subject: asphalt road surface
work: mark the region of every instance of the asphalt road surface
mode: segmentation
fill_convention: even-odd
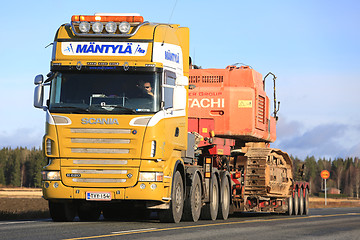
[[[252,214],[232,215],[228,220],[206,221],[201,220],[196,223],[190,222],[182,222],[178,224],[164,224],[155,219],[151,220],[125,221],[110,221],[100,220],[96,222],[83,222],[77,221],[69,223],[62,223],[54,222],[50,219],[35,220],[27,221],[0,221],[0,239],[31,239],[38,240],[47,239],[145,239],[169,239],[173,240],[180,239],[219,239],[223,240],[230,239],[262,239],[266,240],[277,239],[342,239],[360,239],[360,208],[329,208],[325,209],[310,209],[310,215],[306,216],[288,216],[273,214]]]

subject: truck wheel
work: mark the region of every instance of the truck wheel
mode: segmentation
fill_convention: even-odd
[[[76,214],[76,209],[73,203],[69,202],[62,203],[60,202],[55,202],[49,201],[49,205],[50,215],[54,222],[72,222]]]
[[[307,188],[305,190],[304,208],[304,215],[308,215],[309,213],[309,192]]]
[[[100,208],[88,205],[89,204],[80,204],[78,208],[78,215],[81,221],[96,221],[99,219],[101,212]]]
[[[173,181],[172,191],[171,195],[170,208],[166,210],[159,211],[158,216],[159,214],[159,220],[162,222],[173,222],[177,223],[180,222],[182,216],[184,204],[184,190],[183,181],[181,175],[179,171],[176,171]]]
[[[228,219],[229,212],[230,208],[230,188],[228,179],[226,175],[224,174],[221,180],[221,187],[220,191],[221,193],[219,210],[218,214],[218,218],[221,219],[225,220]]]
[[[304,213],[304,202],[303,189],[300,189],[299,205],[299,215],[303,215]]]
[[[298,215],[299,211],[299,203],[298,190],[295,190],[295,192],[293,198],[293,211],[294,215]]]
[[[293,197],[292,196],[288,198],[288,206],[287,215],[289,215],[289,216],[293,214]]]
[[[210,203],[208,203],[202,208],[201,215],[202,219],[209,220],[216,220],[218,212],[219,204],[219,198],[218,183],[217,178],[214,174],[211,179],[210,190]]]
[[[195,174],[190,191],[189,196],[185,199],[184,212],[184,220],[190,221],[197,222],[200,216],[202,204],[202,196],[200,179],[198,175],[199,174]]]

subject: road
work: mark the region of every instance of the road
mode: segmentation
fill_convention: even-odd
[[[32,221],[0,221],[0,239],[34,239],[38,240],[47,239],[138,239],[169,239],[173,240],[180,239],[219,239],[223,240],[230,239],[264,239],[268,240],[275,239],[360,239],[360,208],[329,208],[325,209],[311,209],[310,216],[289,216],[269,214],[248,214],[231,216],[227,221],[205,221],[201,220],[196,223],[190,222],[182,222],[178,224],[167,224],[161,223],[157,220],[129,221],[110,221],[100,220],[96,222],[83,222],[77,221],[69,223],[61,223],[53,222],[49,219],[45,219]]]

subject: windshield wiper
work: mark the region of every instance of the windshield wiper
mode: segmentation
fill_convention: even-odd
[[[77,110],[77,113],[84,113],[82,112],[90,113],[90,112],[89,108],[84,108],[73,106],[54,106],[56,107],[51,107],[51,109],[70,109]],[[72,112],[74,112],[73,110]]]

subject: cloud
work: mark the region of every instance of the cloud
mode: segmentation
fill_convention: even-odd
[[[18,147],[25,147],[30,148],[34,147],[39,148],[42,144],[43,129],[37,131],[29,128],[20,128],[13,131],[10,133],[8,133],[4,131],[0,132],[0,148],[7,147],[15,148]]]
[[[360,156],[360,142],[356,141],[354,136],[358,136],[360,133],[360,127],[337,123],[322,124],[311,128],[306,128],[300,121],[287,121],[286,119],[282,119],[283,123],[279,122],[277,134],[278,138],[272,147],[281,149],[296,157],[304,158],[307,156],[324,157],[329,158],[355,156]]]

